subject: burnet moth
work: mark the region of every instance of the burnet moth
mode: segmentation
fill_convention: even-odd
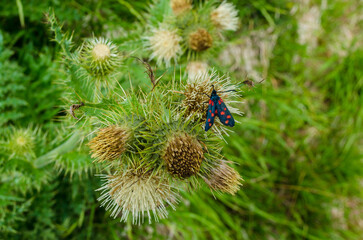
[[[232,127],[235,125],[235,121],[232,115],[223,101],[217,94],[217,92],[214,88],[214,84],[213,86],[212,84],[213,90],[210,97],[206,94],[210,99],[209,100],[209,104],[207,112],[206,122],[205,127],[205,131],[208,131],[212,126],[214,122],[215,117],[217,114],[222,124]],[[221,93],[235,91],[237,90],[227,90],[229,91],[218,92]]]

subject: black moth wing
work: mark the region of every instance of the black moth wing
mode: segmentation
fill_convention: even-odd
[[[205,127],[205,131],[208,131],[212,126],[214,122],[215,116],[217,113],[216,109],[216,105],[210,98],[209,103],[209,104],[207,112],[206,122]]]
[[[232,127],[235,125],[235,121],[232,115],[225,104],[221,98],[220,97],[218,101],[216,104],[216,110],[217,108],[219,118],[222,124]]]

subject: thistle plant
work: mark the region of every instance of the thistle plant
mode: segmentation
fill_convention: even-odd
[[[139,71],[143,71],[145,66],[148,74],[144,76],[145,89],[133,85],[133,75],[129,78],[130,88],[124,89],[122,78],[108,78],[108,83],[113,86],[108,92],[95,92],[92,88],[78,89],[66,88],[79,93],[81,105],[76,105],[69,117],[76,121],[75,128],[90,133],[83,137],[90,150],[91,157],[105,170],[102,176],[106,183],[99,189],[101,205],[111,212],[111,218],[121,216],[121,221],[127,221],[131,213],[133,224],[141,224],[146,216],[150,223],[153,218],[157,221],[168,216],[168,208],[175,209],[180,199],[178,192],[186,190],[195,191],[204,185],[214,191],[234,194],[239,189],[241,177],[228,164],[221,152],[223,135],[228,131],[218,123],[207,133],[203,128],[207,107],[206,103],[214,85],[218,91],[236,89],[228,77],[220,77],[216,71],[205,72],[192,79],[181,73],[180,80],[168,75],[156,76],[149,64],[138,58],[144,64],[139,66]],[[92,82],[72,69],[85,69],[83,61],[72,61],[76,55],[85,62],[89,61],[87,71],[91,75],[95,73],[101,75],[107,71],[99,70],[109,65],[98,65],[94,59],[94,49],[100,47],[97,51],[104,51],[101,56],[111,57],[104,44],[92,48],[87,46],[69,52],[68,65],[69,79],[78,79],[78,81],[87,81],[88,86],[92,86]],[[209,45],[209,33],[198,28],[192,38],[194,48],[205,48]],[[231,92],[231,94],[220,93],[232,113],[240,114],[238,108],[231,106],[237,103],[238,94]],[[61,33],[54,16],[50,18],[52,29],[59,29],[57,33],[62,49],[66,49],[65,43],[73,44],[68,36]],[[170,43],[165,44],[155,39],[150,39],[166,49]],[[208,38],[206,44],[200,44],[197,38]],[[114,68],[115,76],[123,76]],[[165,36],[170,36],[175,33],[164,32]],[[91,67],[92,63],[96,64],[97,68]]]
[[[222,136],[223,131],[211,131],[206,133],[203,128],[204,120],[197,117],[200,112],[190,112],[188,103],[183,104],[187,107],[181,107],[187,95],[179,93],[185,86],[172,79],[171,82],[160,83],[153,91],[131,90],[121,95],[123,91],[119,88],[119,97],[114,100],[116,104],[102,106],[102,114],[93,114],[93,125],[97,128],[94,132],[93,137],[88,144],[92,154],[96,161],[101,161],[106,164],[110,172],[103,177],[106,181],[102,188],[102,194],[99,199],[106,208],[111,211],[111,216],[116,217],[121,213],[121,221],[126,221],[131,212],[133,224],[144,222],[144,216],[148,217],[150,222],[152,218],[156,220],[167,217],[167,206],[174,208],[178,201],[178,191],[186,190],[195,191],[205,182],[213,191],[224,192],[233,194],[238,190],[241,179],[237,172],[231,170],[225,162],[214,171],[223,158],[221,140],[218,136]],[[205,78],[203,83],[210,89],[215,80],[211,78]],[[199,98],[192,103],[202,105],[205,99]],[[190,94],[197,94],[197,92],[190,92]]]
[[[172,61],[180,63],[196,60],[205,62],[224,42],[223,32],[228,31],[236,31],[239,25],[238,13],[232,4],[225,1],[221,3],[214,1],[209,1],[202,4],[194,4],[189,0],[171,0],[170,6],[172,10],[170,14],[163,12],[163,22],[151,22],[147,27],[150,29],[145,37],[145,45],[150,51],[150,59],[157,59],[157,64],[161,66],[163,62],[168,68]],[[156,6],[150,10],[154,14],[159,10]]]

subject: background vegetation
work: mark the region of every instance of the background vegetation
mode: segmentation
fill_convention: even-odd
[[[150,1],[129,1],[117,0],[89,1],[17,0],[0,4],[0,125],[1,129],[0,156],[0,239],[246,239],[360,239],[363,233],[362,169],[363,119],[363,72],[362,23],[363,6],[359,0],[303,1],[233,0],[239,11],[241,26],[238,33],[229,33],[227,46],[214,56],[215,68],[228,73],[237,84],[247,77],[265,80],[253,88],[244,87],[244,103],[239,107],[245,114],[228,139],[224,152],[228,159],[238,163],[237,171],[244,177],[244,187],[235,195],[212,195],[209,189],[203,189],[194,194],[182,194],[185,199],[167,219],[157,223],[134,226],[113,220],[97,202],[98,192],[93,191],[101,186],[99,178],[94,176],[97,171],[87,153],[88,149],[80,144],[76,134],[69,127],[75,122],[63,111],[70,106],[62,106],[63,89],[55,83],[64,77],[58,47],[52,40],[53,36],[43,16],[52,7],[63,28],[73,32],[74,43],[94,35],[107,37],[118,43],[125,43],[128,39],[137,37],[149,10]],[[12,140],[19,132],[33,136],[30,144],[34,150],[28,155],[19,154]],[[127,43],[122,48],[127,50]]]

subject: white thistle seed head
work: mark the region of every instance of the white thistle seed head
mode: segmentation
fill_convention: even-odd
[[[233,4],[223,1],[218,8],[214,9],[211,13],[211,18],[212,22],[218,29],[223,30],[229,30],[236,31],[238,28],[239,23],[238,12]]]
[[[206,74],[208,70],[208,65],[206,62],[198,61],[191,61],[193,62],[189,62],[186,68],[188,74],[188,78],[191,80],[196,78],[200,75]]]
[[[177,34],[177,30],[169,30],[162,28],[152,29],[153,36],[147,38],[149,41],[149,47],[152,51],[151,58],[152,59],[156,58],[158,66],[165,62],[166,66],[170,66],[172,58],[176,62],[178,56],[182,50],[180,44],[182,38]]]
[[[102,190],[102,194],[98,199],[106,209],[111,211],[111,217],[115,218],[121,213],[121,221],[126,222],[130,213],[132,214],[132,220],[133,224],[139,224],[143,223],[145,215],[148,217],[150,224],[153,216],[155,221],[166,218],[168,214],[166,207],[169,205],[175,211],[175,205],[178,201],[178,196],[166,180],[154,175],[152,176],[147,173],[140,173],[130,169],[123,173],[117,173],[114,175],[107,175],[103,177],[107,180],[102,187],[97,190]]]

